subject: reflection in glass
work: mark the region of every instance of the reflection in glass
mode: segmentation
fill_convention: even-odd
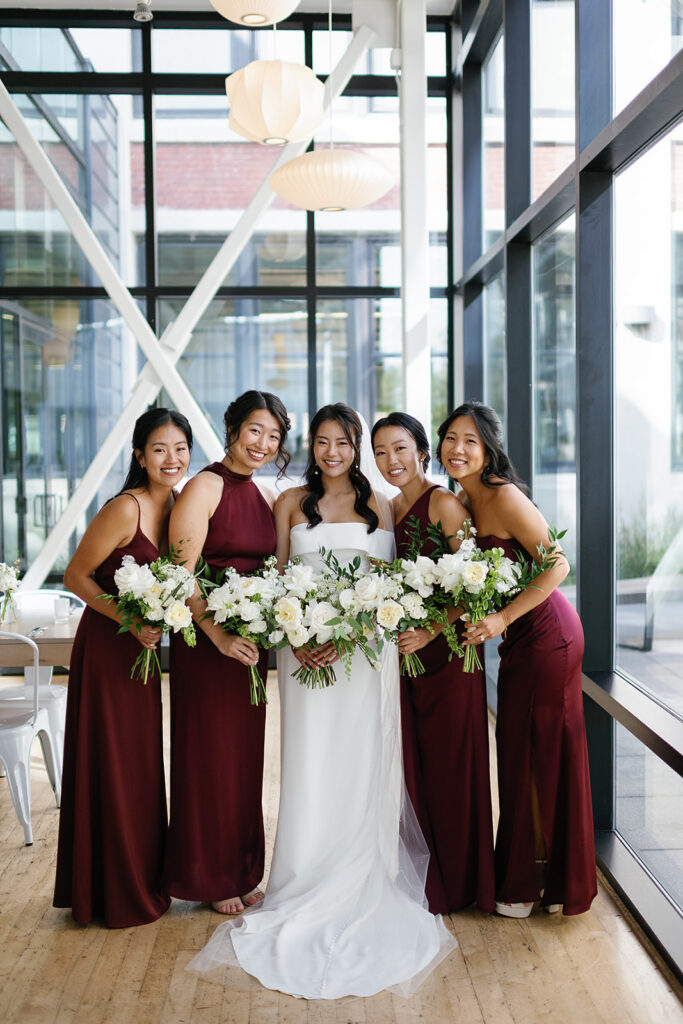
[[[574,159],[575,131],[574,117],[575,103],[574,36],[574,0],[532,0],[532,199],[537,198]]]
[[[300,462],[302,439],[308,427],[307,328],[306,302],[301,300],[237,298],[225,300],[214,300],[194,330],[191,339],[178,364],[179,371],[197,400],[206,412],[219,436],[223,437],[223,416],[228,403],[245,390],[255,388],[274,392],[283,400],[292,422],[289,449]],[[161,300],[159,307],[160,330],[164,330],[168,323],[175,320],[186,300],[173,298]],[[193,457],[193,471],[200,467],[203,455],[199,450]]]
[[[132,33],[130,29],[73,28],[69,29],[45,26],[1,26],[0,31],[0,66],[13,70],[65,72],[95,71],[100,72],[128,72],[132,70]]]
[[[683,361],[682,273],[680,215],[683,199],[676,169],[683,153],[683,127],[678,126],[615,178],[615,392],[616,396],[615,493],[617,552],[617,666],[671,707],[683,712],[683,465],[681,461],[681,438],[683,434],[683,406],[681,388]]]
[[[3,547],[0,560],[19,558],[23,569],[36,557],[73,491],[117,419],[137,372],[137,346],[112,304],[104,300],[75,300],[67,298],[24,299],[21,306],[3,302],[0,306],[0,353],[2,369],[2,433],[3,437],[1,497]],[[128,450],[115,461],[91,508],[91,513],[120,487]],[[86,524],[85,514],[52,570],[59,578]]]
[[[504,436],[506,432],[506,393],[507,383],[506,360],[506,337],[505,330],[506,318],[504,277],[502,273],[491,280],[484,288],[484,345],[483,360],[484,382],[484,401],[498,413],[503,426]]]
[[[533,389],[534,465],[533,496],[547,520],[568,532],[562,543],[572,568],[572,574],[568,579],[573,582],[576,556],[576,383],[575,372],[576,350],[575,325],[575,219],[573,214],[532,246],[533,291]]]
[[[683,909],[683,781],[678,774],[621,725],[616,722],[616,829],[673,900]]]
[[[618,113],[661,71],[683,46],[683,7],[680,0],[613,0],[612,5],[614,114]]]
[[[487,250],[505,228],[504,126],[504,41],[502,33],[482,66],[482,137],[483,143],[482,166],[483,228],[483,252]]]
[[[304,63],[304,32],[296,30],[286,30],[279,27],[277,33],[271,31],[254,31],[221,25],[215,28],[192,28],[172,29],[156,25],[152,26],[152,66],[154,72],[185,74],[228,74],[255,60],[278,60]]]

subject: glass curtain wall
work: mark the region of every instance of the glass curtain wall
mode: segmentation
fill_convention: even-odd
[[[308,62],[321,77],[329,72],[327,20],[310,14],[291,18],[275,32],[240,30],[215,14],[186,16],[156,12],[153,22],[132,27],[129,12],[110,12],[105,28],[98,15],[11,11],[0,17],[0,67],[16,103],[157,335],[171,325],[225,241],[242,218],[281,151],[248,142],[230,130],[224,78],[258,57]],[[386,51],[370,51],[334,107],[334,144],[364,149],[391,169],[398,183],[385,197],[362,211],[313,215],[276,199],[258,221],[195,329],[177,368],[220,437],[224,408],[235,395],[251,386],[271,390],[282,396],[293,421],[293,476],[303,464],[305,436],[311,414],[321,402],[343,400],[360,409],[369,421],[401,405],[399,112],[394,76]],[[0,558],[30,564],[128,400],[146,359],[11,134],[0,121],[0,325],[3,444],[0,471]],[[430,19],[426,42],[429,69],[427,121],[432,302],[430,320],[432,384],[437,424],[449,404],[449,256],[447,60],[451,25],[443,19]],[[119,454],[91,506],[61,554],[51,577],[56,582],[91,513],[117,490],[127,458]],[[351,41],[351,18],[335,16],[331,48],[335,64]],[[328,146],[330,126],[326,120],[313,145]],[[192,469],[200,468],[207,456],[196,446]]]
[[[454,51],[454,68],[462,104],[463,274],[456,287],[462,297],[463,397],[483,399],[505,417],[507,448],[547,519],[568,530],[563,542],[573,569],[564,586],[582,617],[585,636],[583,679],[598,863],[670,963],[681,971],[683,832],[683,515],[683,13],[679,0],[613,0],[612,4],[584,4],[569,0],[532,0],[488,6],[479,21],[477,3],[462,3],[463,49]],[[493,180],[504,188],[504,222],[493,219]],[[495,659],[487,654],[490,700],[495,707]],[[495,69],[504,66],[500,95],[494,87]]]

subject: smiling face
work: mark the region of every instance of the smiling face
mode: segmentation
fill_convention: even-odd
[[[146,469],[148,480],[151,483],[172,487],[179,483],[186,473],[190,462],[190,450],[187,439],[183,431],[175,423],[170,422],[157,428],[150,433],[145,444],[144,451],[136,450],[135,454],[142,468]]]
[[[316,433],[313,443],[313,453],[316,464],[323,475],[330,477],[340,477],[348,473],[354,461],[355,451],[341,424],[334,420],[326,420],[321,423]]]
[[[374,454],[377,465],[385,480],[402,489],[417,478],[424,479],[423,463],[426,456],[419,451],[415,440],[409,430],[399,426],[385,426],[376,431],[374,439]]]
[[[255,470],[272,460],[277,454],[280,445],[281,433],[277,419],[266,409],[255,409],[247,416],[240,426],[238,436],[231,444],[227,456],[229,468],[238,474],[249,475]]]
[[[450,478],[462,483],[472,477],[480,478],[481,473],[488,461],[488,456],[473,418],[469,415],[457,417],[450,423],[441,443],[440,459]]]

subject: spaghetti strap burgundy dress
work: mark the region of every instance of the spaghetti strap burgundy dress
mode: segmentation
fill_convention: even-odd
[[[401,676],[401,712],[404,768],[406,785],[431,855],[425,888],[432,913],[445,913],[476,902],[479,909],[488,913],[494,910],[494,859],[489,767],[488,725],[484,672],[463,673],[461,660],[456,655],[449,662],[449,646],[440,634],[418,653],[427,671],[416,678]],[[436,485],[425,491],[395,527],[397,554],[404,557],[410,545],[408,520],[417,516],[424,531],[429,524],[429,502]],[[429,539],[423,545],[422,554],[430,555],[435,548]]]
[[[264,868],[264,834],[262,812],[262,788],[266,705],[251,706],[248,667],[222,654],[202,630],[198,628],[196,649],[171,641],[170,674],[171,710],[171,807],[164,873],[167,892],[182,899],[210,902],[249,893],[262,880]],[[239,475],[217,462],[202,471],[218,474],[223,480],[222,497],[211,519],[202,555],[214,579],[217,571],[228,565],[243,573],[261,567],[264,559],[276,551],[276,536],[273,513],[250,476]],[[268,652],[261,651],[257,668],[264,679],[267,671]]]
[[[578,614],[562,593],[555,589],[543,602],[512,623],[499,647],[497,738],[500,815],[496,841],[496,899],[507,902],[539,900],[541,884],[535,858],[532,817],[531,778],[535,780],[547,861],[542,904],[562,904],[565,916],[586,912],[597,893],[593,819],[581,684],[581,665],[584,643],[582,626]],[[480,548],[500,547],[511,559],[523,547],[515,539],[478,536]]]
[[[130,679],[131,668],[142,647],[131,633],[118,634],[118,623],[86,606],[75,637],[69,673],[61,805],[54,907],[71,907],[74,919],[82,925],[101,917],[109,927],[125,927],[153,922],[169,908],[170,900],[162,890],[161,875],[167,819],[162,750],[161,681],[155,672],[145,684],[138,678]],[[114,550],[97,569],[93,577],[106,593],[115,594],[114,574],[125,555],[132,555],[139,564],[153,562],[159,553],[155,545],[141,532],[138,508],[138,530],[129,545]]]

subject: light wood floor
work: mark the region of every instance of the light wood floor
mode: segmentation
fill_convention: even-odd
[[[384,993],[371,998],[341,1001],[304,1001],[263,989],[237,990],[204,980],[183,968],[222,919],[204,905],[174,901],[171,910],[157,922],[142,927],[119,930],[74,925],[69,912],[51,907],[58,815],[36,743],[34,750],[32,780],[34,846],[26,847],[4,781],[0,779],[0,1022],[28,1024],[287,1024],[375,1024],[421,1022],[444,1024],[671,1024],[683,1021],[680,987],[643,942],[622,908],[603,884],[590,913],[569,919],[537,912],[524,921],[487,917],[472,909],[451,915],[447,922],[460,944],[409,1001]],[[268,848],[272,847],[277,806],[278,726],[277,690],[271,681],[265,801]]]

